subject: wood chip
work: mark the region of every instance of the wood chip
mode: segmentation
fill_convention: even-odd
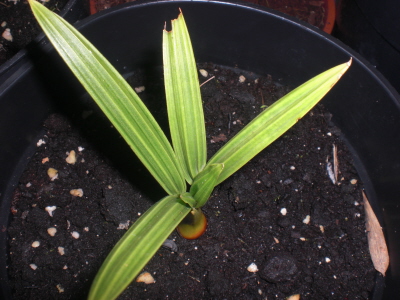
[[[366,219],[366,226],[369,249],[374,268],[384,276],[388,268],[389,262],[389,258],[388,249],[385,240],[383,231],[375,214],[369,202],[367,197],[363,191],[363,197]]]

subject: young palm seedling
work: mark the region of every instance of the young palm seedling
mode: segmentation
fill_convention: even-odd
[[[297,88],[266,109],[227,143],[207,162],[206,137],[202,103],[196,65],[188,32],[182,13],[177,19],[172,21],[172,31],[163,31],[163,55],[165,88],[172,145],[149,111],[136,94],[123,78],[101,54],[76,30],[61,18],[34,0],[29,0],[32,10],[49,39],[75,75],[149,171],[164,189],[168,195],[155,204],[134,223],[109,254],[95,278],[90,291],[89,299],[115,299],[133,280],[176,227],[182,236],[189,238],[196,238],[204,232],[207,221],[200,208],[206,203],[215,186],[225,180],[286,131],[308,112],[333,86],[350,66],[351,61],[337,66],[313,78]],[[190,186],[189,192],[186,189],[187,182]]]

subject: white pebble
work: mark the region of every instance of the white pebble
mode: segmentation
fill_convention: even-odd
[[[2,37],[8,41],[12,42],[13,40],[13,38],[11,34],[11,30],[8,28],[6,28],[3,33],[2,36]]]
[[[76,158],[76,152],[73,150],[72,150],[66,155],[68,155],[66,159],[66,162],[69,164],[75,164],[77,159]]]
[[[78,146],[78,151],[81,152],[85,149],[84,147],[80,146]]]
[[[257,265],[255,263],[251,263],[247,268],[247,271],[250,272],[254,273],[259,271]]]
[[[73,196],[78,197],[82,197],[83,195],[83,190],[81,189],[72,189],[74,190],[70,190],[70,194]]]
[[[320,230],[323,234],[324,232],[324,226],[323,225],[319,225]]]
[[[326,263],[330,263],[331,261],[332,260],[328,257],[326,257],[325,260]]]
[[[58,247],[58,251],[60,255],[64,255],[65,254],[65,250],[64,247]]]
[[[282,208],[280,211],[280,212],[284,217],[287,213],[287,209],[286,208]]]
[[[290,166],[290,170],[295,170],[295,166]]]
[[[5,21],[4,20],[1,24],[1,28],[2,26],[3,28],[7,26],[7,22]]]
[[[308,215],[303,219],[303,223],[305,224],[309,224],[310,220],[310,215]]]
[[[50,236],[55,236],[55,235],[57,231],[57,229],[53,227],[49,228],[48,227],[47,231]]]
[[[359,202],[357,201],[355,201],[354,204],[355,206],[359,206]]]
[[[29,265],[32,270],[36,270],[37,269],[37,265],[35,264],[31,264]]]
[[[306,241],[307,240],[303,237],[298,238],[302,241]]]
[[[34,241],[31,246],[34,248],[36,248],[40,246],[40,242],[38,241]]]
[[[239,81],[240,83],[244,83],[246,81],[246,77],[242,75],[239,76]]]
[[[206,70],[202,69],[199,70],[200,74],[204,77],[207,77],[208,76],[208,72]]]
[[[26,185],[26,187],[28,187],[32,186],[32,185],[29,181]]]
[[[351,178],[350,183],[354,185],[357,184],[358,180],[357,182],[357,179],[352,179]]]
[[[63,268],[64,270],[68,269],[68,266],[66,265],[65,264]]]
[[[58,170],[57,170],[53,168],[49,168],[47,172],[48,175],[51,181],[55,181],[53,180],[58,179]]]
[[[119,229],[126,229],[126,231],[129,227],[130,220],[128,220],[124,223],[120,223],[118,227],[116,228]]]
[[[57,284],[56,286],[59,292],[59,293],[63,293],[64,292],[64,288],[60,285],[62,284]]]
[[[140,93],[144,91],[145,91],[145,86],[139,86],[134,88],[136,92],[136,93]]]
[[[46,144],[46,142],[44,140],[40,139],[37,143],[37,147],[39,147],[44,144]]]
[[[148,272],[144,272],[140,274],[136,280],[136,282],[144,282],[146,284],[150,284],[155,283],[155,281],[151,274]]]
[[[71,234],[73,238],[78,239],[79,239],[80,235],[77,231],[73,231]]]
[[[53,211],[56,210],[56,206],[47,206],[45,209],[49,214],[52,218],[53,216]]]
[[[88,232],[89,231],[89,227],[84,227],[84,231]]]

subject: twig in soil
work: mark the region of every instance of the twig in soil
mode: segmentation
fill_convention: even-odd
[[[229,120],[228,121],[228,136],[230,134],[231,120],[231,115],[229,112],[228,116]]]
[[[200,283],[201,281],[198,279],[189,275],[187,276],[194,280]]]
[[[212,76],[212,77],[208,79],[199,86],[201,87],[205,84],[211,80],[215,78],[215,76]]]

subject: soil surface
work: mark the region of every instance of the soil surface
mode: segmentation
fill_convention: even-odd
[[[31,42],[41,31],[40,28],[33,15],[27,0],[0,0],[0,22],[1,26],[0,28],[2,35],[0,38],[0,65],[9,59]],[[68,0],[47,0],[42,3],[54,12],[60,12]],[[4,38],[4,32],[9,30],[12,40]]]
[[[218,186],[203,209],[209,224],[206,233],[197,240],[184,240],[175,231],[170,237],[178,248],[176,252],[162,246],[144,270],[152,274],[156,281],[152,284],[133,283],[118,299],[283,299],[294,294],[300,294],[302,299],[368,299],[373,288],[375,272],[368,251],[361,192],[362,186],[352,162],[351,155],[340,138],[340,130],[330,123],[331,115],[319,104],[283,136],[262,152],[234,175]],[[14,194],[12,207],[13,219],[8,231],[10,235],[10,263],[9,267],[14,299],[85,299],[92,281],[106,255],[126,230],[125,226],[132,223],[156,201],[165,195],[117,134],[98,112],[89,105],[87,110],[75,112],[75,118],[58,114],[51,115],[44,125],[46,131],[20,182]],[[262,110],[286,93],[289,89],[279,83],[279,78],[263,77],[237,70],[207,64],[200,67],[208,71],[207,79],[200,75],[201,83],[212,76],[216,78],[202,86],[206,123],[209,157]],[[164,95],[161,69],[134,73],[129,80],[133,87],[146,86],[140,96],[160,120],[165,125],[165,103],[159,101]],[[332,146],[337,145],[339,165],[339,184],[333,184],[327,172],[327,161],[332,162]],[[72,150],[77,153],[76,164],[66,163],[67,153]],[[49,168],[58,169],[58,178],[51,181],[47,173]],[[70,195],[72,189],[82,189],[83,197]],[[51,237],[47,230],[53,226],[58,231]],[[249,272],[248,268],[254,262],[258,272]],[[52,206],[56,207],[51,216],[45,209]],[[239,82],[239,75],[245,76],[245,82]]]
[[[323,29],[325,25],[326,11],[326,5],[324,0],[314,1],[316,0],[244,0],[244,1],[264,6],[269,8],[274,9],[297,18],[321,29]],[[109,8],[123,3],[132,2],[136,0],[90,0],[91,4],[91,12],[92,14]]]

